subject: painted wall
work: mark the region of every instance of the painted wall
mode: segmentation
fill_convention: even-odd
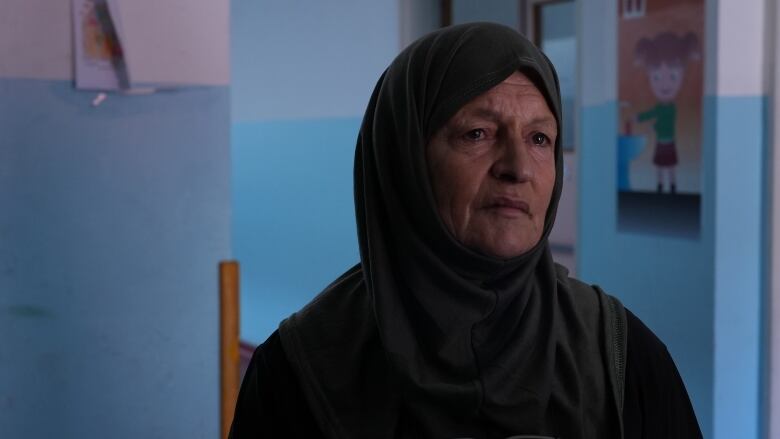
[[[578,259],[582,279],[599,284],[616,295],[664,341],[677,364],[693,402],[705,437],[721,438],[736,437],[758,438],[762,432],[761,401],[762,314],[765,241],[763,218],[765,198],[764,165],[766,150],[766,103],[763,75],[763,2],[711,1],[707,3],[705,58],[707,64],[703,124],[704,130],[701,235],[697,240],[674,239],[658,236],[616,232],[615,143],[616,123],[617,109],[615,84],[616,64],[616,13],[603,14],[602,10],[616,11],[616,1],[602,0],[598,6],[581,7],[581,44],[583,56],[581,86],[583,103],[581,115],[580,193]],[[751,29],[736,46],[729,36],[747,23]]]
[[[762,405],[767,382],[763,380],[762,359],[765,354],[763,308],[768,302],[765,298],[769,244],[767,218],[770,183],[766,177],[768,158],[767,94],[772,66],[768,42],[775,26],[766,11],[772,2],[764,0],[719,0],[713,18],[716,22],[717,59],[716,84],[714,165],[715,184],[714,335],[715,341],[713,426],[716,438],[741,437],[759,437],[765,430],[766,421]],[[732,36],[741,28],[742,44],[734,44]]]
[[[483,21],[500,23],[513,28],[518,29],[520,13],[519,9],[520,1],[493,0],[452,0],[452,20],[453,24],[457,24],[466,22]]]
[[[232,237],[234,256],[242,263],[241,338],[252,343],[261,343],[275,330],[281,320],[305,304],[340,274],[359,261],[352,191],[352,164],[357,135],[364,110],[377,79],[400,50],[399,2],[346,0],[328,3],[315,1],[285,2],[234,0],[232,4],[232,166],[233,228]]]
[[[399,50],[398,4],[394,1],[372,0],[341,0],[334,2],[303,0],[294,2],[236,0],[231,2],[232,87],[231,92],[232,121],[237,122],[294,119],[298,120],[337,117],[361,117],[377,79]]]
[[[703,188],[701,238],[697,241],[617,232],[616,167],[617,112],[616,63],[617,50],[616,37],[617,3],[606,0],[597,8],[581,7],[581,76],[580,151],[578,268],[580,277],[585,281],[598,284],[619,298],[665,342],[679,369],[688,390],[705,437],[712,437],[713,327],[713,195],[711,178],[706,178]],[[712,150],[704,147],[704,161],[713,161]],[[711,176],[713,166],[705,166],[705,175]],[[610,15],[597,11],[616,11]],[[712,128],[705,123],[705,131]]]
[[[766,163],[771,167],[767,176],[772,182],[769,207],[771,246],[769,253],[768,274],[769,304],[764,315],[769,327],[768,343],[769,351],[765,357],[765,377],[770,383],[763,388],[769,393],[764,399],[767,404],[763,413],[769,419],[766,426],[768,438],[780,437],[780,32],[775,28],[769,40],[771,49],[768,56],[772,61],[770,66],[773,79],[770,86],[768,112],[768,141],[770,156]],[[780,21],[780,9],[775,1],[767,12],[767,20]]]
[[[241,338],[254,344],[260,344],[276,329],[280,321],[299,309],[339,275],[359,261],[352,191],[352,168],[355,140],[360,124],[359,118],[325,118],[297,120],[235,123],[232,128],[233,168],[233,254],[241,264]]]
[[[70,43],[69,2],[35,2],[4,2],[1,17],[15,16],[15,27],[3,27],[3,50],[25,47],[27,57],[2,57],[0,68],[0,342],[0,438],[100,438],[177,437],[210,438],[218,437],[218,311],[217,262],[230,256],[230,223],[229,92],[226,86],[202,86],[146,96],[126,97],[112,95],[98,108],[90,106],[95,94],[73,90],[70,74]],[[56,54],[50,58],[39,58],[40,53]]]
[[[399,26],[401,41],[401,47],[405,47],[417,39],[430,32],[439,28],[441,24],[441,2],[433,1],[405,0],[399,0]]]

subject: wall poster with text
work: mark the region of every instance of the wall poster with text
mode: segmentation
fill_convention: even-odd
[[[700,227],[702,160],[702,109],[704,82],[703,77],[704,68],[703,55],[705,13],[703,0],[620,0],[618,14],[618,83],[617,200],[618,231],[646,233],[698,239]]]

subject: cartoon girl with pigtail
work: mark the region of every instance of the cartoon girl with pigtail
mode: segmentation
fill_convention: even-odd
[[[678,163],[676,144],[676,109],[675,100],[680,90],[688,62],[700,59],[699,41],[695,34],[689,33],[681,37],[671,32],[663,32],[652,38],[641,38],[636,45],[634,52],[636,64],[644,68],[648,76],[651,89],[657,100],[657,104],[652,108],[636,115],[636,122],[655,121],[653,126],[656,137],[656,144],[653,161],[657,169],[658,193],[663,191],[664,175],[669,185],[669,193],[676,193],[676,183],[675,168]]]

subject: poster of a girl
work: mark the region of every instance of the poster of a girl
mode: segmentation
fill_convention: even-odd
[[[677,148],[675,143],[677,110],[675,100],[681,89],[687,64],[691,61],[700,59],[699,41],[696,35],[689,32],[682,37],[670,32],[662,32],[651,38],[643,38],[638,41],[634,49],[635,63],[646,71],[651,89],[657,101],[655,106],[636,115],[636,122],[654,121],[654,129],[656,140],[653,162],[657,170],[657,192],[662,193],[664,186],[664,175],[669,185],[669,193],[676,193],[676,180],[675,169],[678,163]]]

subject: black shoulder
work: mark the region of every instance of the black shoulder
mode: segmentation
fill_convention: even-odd
[[[268,339],[255,350],[243,380],[237,402],[230,434],[230,438],[237,439],[267,437],[309,437],[316,438],[321,436],[301,389],[284,352],[277,330]]]
[[[636,316],[631,311],[626,308],[627,328],[629,341],[628,348],[629,352],[633,348],[633,353],[641,358],[654,358],[661,361],[666,364],[665,359],[671,360],[666,345]],[[674,367],[673,361],[671,366]]]
[[[626,308],[627,326],[627,355],[625,381],[624,418],[625,438],[662,438],[676,439],[701,438],[702,436],[695,414],[683,382],[671,356],[663,342],[630,311]]]

